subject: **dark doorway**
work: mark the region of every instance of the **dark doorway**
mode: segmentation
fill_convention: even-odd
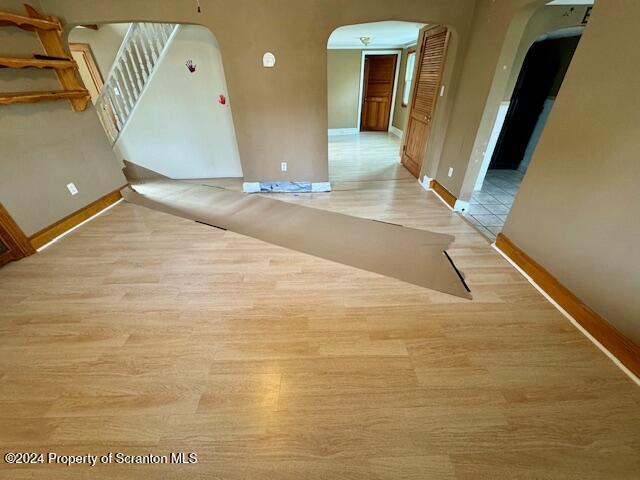
[[[520,170],[523,174],[543,126],[538,123],[546,121],[546,115],[542,116],[546,102],[548,111],[559,90],[579,41],[580,35],[570,37],[549,39],[535,42],[528,52],[516,83],[504,124],[490,163],[489,169],[499,169]]]
[[[395,76],[397,54],[389,55],[365,55],[364,78],[364,90],[362,110],[361,127],[361,131],[387,131],[389,126]]]
[[[473,193],[470,206],[465,215],[487,238],[494,240],[503,227],[524,177],[530,161],[578,44],[583,27],[571,27],[547,35],[533,44],[528,51],[518,76],[501,130],[480,190]]]

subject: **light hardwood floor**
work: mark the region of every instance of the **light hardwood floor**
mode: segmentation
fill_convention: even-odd
[[[360,182],[357,187],[325,194],[280,195],[285,200],[457,235],[451,255],[466,274],[475,300],[462,300],[123,202],[44,251],[0,270],[0,442],[3,452],[28,451],[72,454],[197,452],[199,461],[196,465],[10,466],[0,462],[0,478],[77,479],[447,479],[514,478],[637,479],[640,471],[640,398],[639,389],[492,249],[480,234],[412,180]]]

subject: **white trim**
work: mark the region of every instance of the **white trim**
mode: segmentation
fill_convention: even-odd
[[[491,246],[508,262],[525,277],[526,280],[535,288],[558,310],[583,334],[614,362],[613,363],[617,366],[637,384],[640,386],[640,379],[617,359],[612,353],[608,350],[583,327],[565,310],[543,289],[519,266],[493,243]]]
[[[352,135],[360,133],[358,128],[336,128],[334,129],[328,129],[328,136],[348,135]]]
[[[361,127],[361,120],[362,108],[364,85],[363,86],[364,78],[365,57],[368,55],[385,55],[394,54],[397,56],[391,106],[389,116],[389,127],[388,131],[391,131],[392,120],[395,107],[398,82],[401,59],[402,50],[367,50],[363,49],[361,53],[361,66],[360,71],[359,94],[358,107],[357,130],[360,131]]]
[[[311,185],[311,191],[314,192],[331,192],[331,186],[330,182],[313,182]]]
[[[403,133],[403,131],[392,125],[391,125],[389,129],[389,132],[395,135],[399,138],[402,139]]]
[[[261,188],[260,187],[260,182],[243,182],[243,192],[248,193],[255,193],[260,192]]]
[[[64,232],[47,243],[36,250],[38,252],[40,252],[47,248],[51,245],[56,242],[83,225],[91,221],[108,210],[114,207],[120,203],[125,199],[121,197],[119,200],[108,206],[103,209],[87,219],[76,225],[70,229]]]
[[[474,187],[474,191],[481,190],[485,178],[500,134],[502,130],[510,104],[510,101],[502,101],[497,112],[495,122],[484,153],[482,162]]]
[[[432,191],[432,189],[430,187],[430,183],[433,179],[431,178],[426,175],[424,175],[422,181],[418,180],[418,183],[421,185],[424,190],[428,191]]]
[[[455,206],[454,204],[453,210],[457,212],[461,212],[466,211],[469,207],[469,202],[456,199]]]

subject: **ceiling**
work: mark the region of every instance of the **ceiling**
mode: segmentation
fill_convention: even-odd
[[[419,30],[426,24],[400,21],[384,21],[382,22],[369,23],[345,26],[337,29],[329,36],[328,49],[360,49],[393,48],[411,45],[416,43]],[[360,40],[360,37],[370,37],[370,43],[366,48]]]

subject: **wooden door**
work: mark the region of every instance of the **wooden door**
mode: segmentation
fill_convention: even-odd
[[[91,97],[92,103],[95,103],[103,87],[103,79],[92,52],[89,44],[83,43],[70,43],[69,45],[72,56],[78,66],[78,71],[85,86],[88,90]]]
[[[447,28],[443,26],[437,26],[426,30],[423,35],[419,52],[416,59],[417,63],[415,70],[410,108],[402,157],[402,164],[417,178],[420,173],[431,129],[431,122],[435,109],[440,89],[449,36]]]
[[[17,260],[35,252],[35,251],[22,231],[13,220],[0,203],[0,267],[13,260]]]
[[[361,118],[361,131],[387,131],[389,126],[396,68],[397,55],[393,54],[389,55],[365,55],[363,102]]]

